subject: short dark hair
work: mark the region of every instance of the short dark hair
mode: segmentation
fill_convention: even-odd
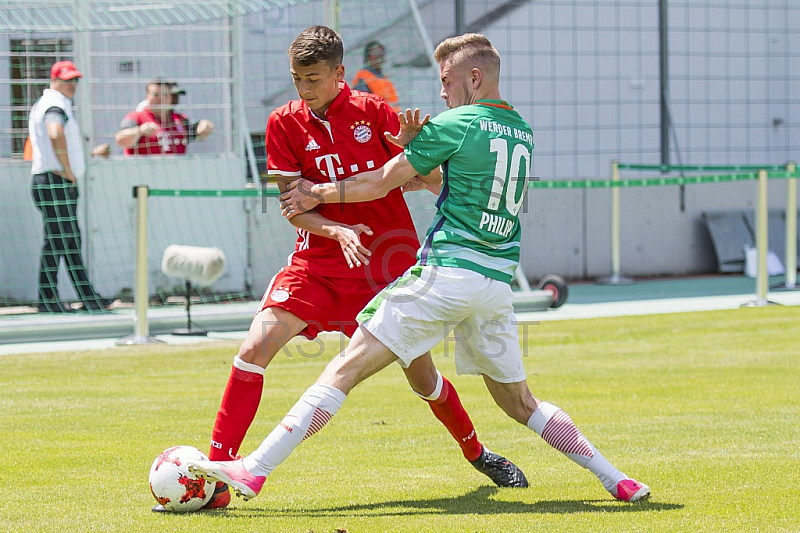
[[[385,48],[382,43],[376,40],[372,40],[365,45],[364,52],[364,60],[366,63],[367,59],[368,53],[372,50],[376,48],[381,48],[382,51],[385,52]]]
[[[169,92],[174,84],[175,83],[171,81],[164,78],[158,77],[159,78],[154,78],[149,81],[146,86],[146,90],[148,93],[151,92],[151,87],[165,87]],[[153,91],[156,89],[152,89]]]
[[[292,42],[287,52],[292,63],[301,66],[309,66],[325,60],[333,69],[342,64],[344,53],[343,44],[341,38],[337,32],[330,28],[318,25],[303,30]]]

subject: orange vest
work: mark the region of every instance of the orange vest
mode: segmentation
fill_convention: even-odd
[[[400,109],[395,106],[398,100],[393,83],[387,78],[380,78],[365,68],[357,72],[351,86],[355,87],[360,79],[364,81],[371,93],[378,95],[384,98],[388,104],[392,106],[396,111]]]

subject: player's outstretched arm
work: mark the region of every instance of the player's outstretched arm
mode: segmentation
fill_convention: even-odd
[[[402,186],[402,191],[405,193],[420,190],[427,190],[429,191],[437,196],[441,193],[442,183],[442,175],[439,167],[437,167],[429,174],[425,176],[416,176],[411,179]]]
[[[294,226],[313,234],[338,241],[348,266],[352,268],[359,267],[363,264],[369,264],[370,251],[361,243],[360,238],[361,233],[372,235],[372,230],[365,224],[348,225],[333,221],[314,211],[309,211],[299,216],[291,218],[290,223]],[[279,175],[276,180],[280,191],[285,191],[288,184],[300,178],[287,178]]]
[[[322,203],[353,203],[369,201],[384,197],[393,189],[401,186],[418,174],[406,157],[404,153],[400,153],[390,160],[381,168],[355,175],[347,179],[333,183],[313,184],[307,180],[299,179],[289,184],[280,198],[283,216],[290,219],[298,215],[309,211]]]
[[[123,148],[135,148],[137,145],[141,137],[151,137],[156,135],[159,128],[157,124],[153,122],[146,122],[146,123],[120,129],[115,135],[115,140],[117,145]]]

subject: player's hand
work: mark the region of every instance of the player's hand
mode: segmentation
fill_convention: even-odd
[[[96,157],[104,157],[106,158],[110,156],[110,147],[108,143],[104,143],[96,146],[90,151],[90,155]]]
[[[368,265],[371,252],[367,248],[363,246],[360,240],[360,234],[364,233],[368,235],[373,235],[372,229],[362,223],[350,226],[335,226],[334,236],[339,243],[349,268],[361,267],[362,265]]]
[[[69,181],[74,185],[77,185],[77,180],[70,168],[68,168],[61,171],[61,177]]]
[[[155,122],[147,122],[139,125],[139,132],[140,136],[145,137],[151,137],[156,135],[159,127]]]
[[[198,122],[196,133],[198,138],[204,138],[212,134],[214,129],[214,125],[211,121],[206,119],[203,119]]]
[[[422,128],[430,120],[430,115],[426,114],[424,118],[420,121],[420,109],[416,108],[412,113],[412,109],[406,109],[405,113],[401,112],[397,114],[400,122],[400,131],[396,137],[389,132],[384,132],[385,139],[390,142],[402,148],[406,146],[418,135]]]
[[[321,198],[317,195],[311,192],[313,182],[300,178],[288,184],[286,188],[279,198],[281,203],[282,215],[288,220],[295,216],[313,210],[320,202]]]

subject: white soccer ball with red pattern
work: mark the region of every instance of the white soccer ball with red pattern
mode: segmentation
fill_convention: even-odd
[[[208,457],[196,448],[189,446],[175,446],[164,451],[155,460],[151,467],[149,475],[150,490],[157,501],[169,512],[191,512],[199,510],[210,500],[214,493],[215,483],[197,477],[188,471],[187,461],[208,460]]]

